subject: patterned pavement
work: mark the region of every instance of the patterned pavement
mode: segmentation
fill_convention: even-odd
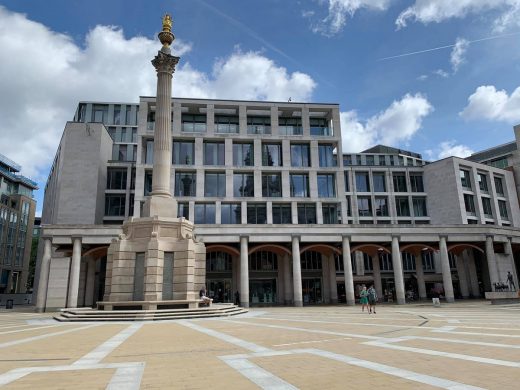
[[[379,305],[377,315],[362,313],[360,307],[322,306],[299,308],[271,308],[253,309],[247,314],[224,319],[183,320],[148,323],[57,323],[51,317],[51,313],[41,314],[18,310],[14,311],[0,310],[0,387],[7,389],[213,389],[335,389],[356,388],[385,389],[502,389],[516,388],[520,382],[520,304],[493,306],[483,301],[467,301],[434,308],[427,304],[413,304],[402,306]]]

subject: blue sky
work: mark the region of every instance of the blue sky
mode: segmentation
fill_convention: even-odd
[[[174,76],[173,95],[183,97],[223,98],[328,102],[340,103],[344,150],[356,152],[377,143],[383,143],[416,151],[431,159],[455,155],[463,156],[513,139],[512,126],[520,122],[520,0],[304,0],[268,0],[72,1],[0,1],[0,52],[5,60],[0,68],[0,152],[23,165],[25,174],[36,179],[43,187],[66,121],[71,119],[78,100],[137,101],[139,95],[154,94],[155,74],[149,62],[160,46],[156,38],[164,11],[173,14],[177,53],[181,55],[181,62]],[[390,59],[385,58],[449,45],[456,46]],[[40,211],[43,190],[37,193]]]

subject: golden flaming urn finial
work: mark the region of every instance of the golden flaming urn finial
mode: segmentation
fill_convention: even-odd
[[[158,35],[159,40],[163,44],[163,48],[161,49],[167,49],[169,52],[169,48],[175,38],[174,34],[171,31],[172,26],[173,22],[171,17],[167,12],[162,19],[162,30]]]

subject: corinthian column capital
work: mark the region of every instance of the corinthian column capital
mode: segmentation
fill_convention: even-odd
[[[171,75],[175,71],[175,67],[179,61],[180,57],[173,56],[162,51],[158,51],[158,53],[152,61],[151,61],[157,72],[157,73],[161,73],[165,72]]]

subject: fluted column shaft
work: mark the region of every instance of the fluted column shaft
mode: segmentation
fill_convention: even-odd
[[[248,252],[248,237],[244,236],[240,238],[240,248],[241,246],[240,255],[240,302],[242,307],[249,307],[249,285]]]
[[[403,273],[401,254],[399,244],[398,237],[394,236],[392,239],[392,260],[394,275],[394,279],[396,296],[397,304],[405,304],[404,278]]]
[[[300,254],[299,237],[293,235],[292,240],[292,244],[293,266],[293,300],[294,306],[300,307],[303,306],[302,290],[301,267]]]
[[[51,240],[48,238],[44,238],[44,250],[41,264],[40,269],[38,289],[37,294],[36,309],[39,313],[45,311],[47,293],[50,267],[52,245],[51,244]]]
[[[449,263],[449,257],[447,248],[446,237],[441,236],[439,242],[441,265],[443,279],[443,283],[445,298],[447,302],[454,302],[454,295],[450,264]]]
[[[73,238],[73,250],[71,262],[69,283],[69,287],[67,303],[67,308],[76,308],[78,300],[79,280],[80,276],[81,254],[81,238]]]
[[[350,244],[349,237],[342,237],[342,248],[344,268],[345,288],[346,299],[347,305],[355,305],[355,298],[353,278],[352,263]]]

